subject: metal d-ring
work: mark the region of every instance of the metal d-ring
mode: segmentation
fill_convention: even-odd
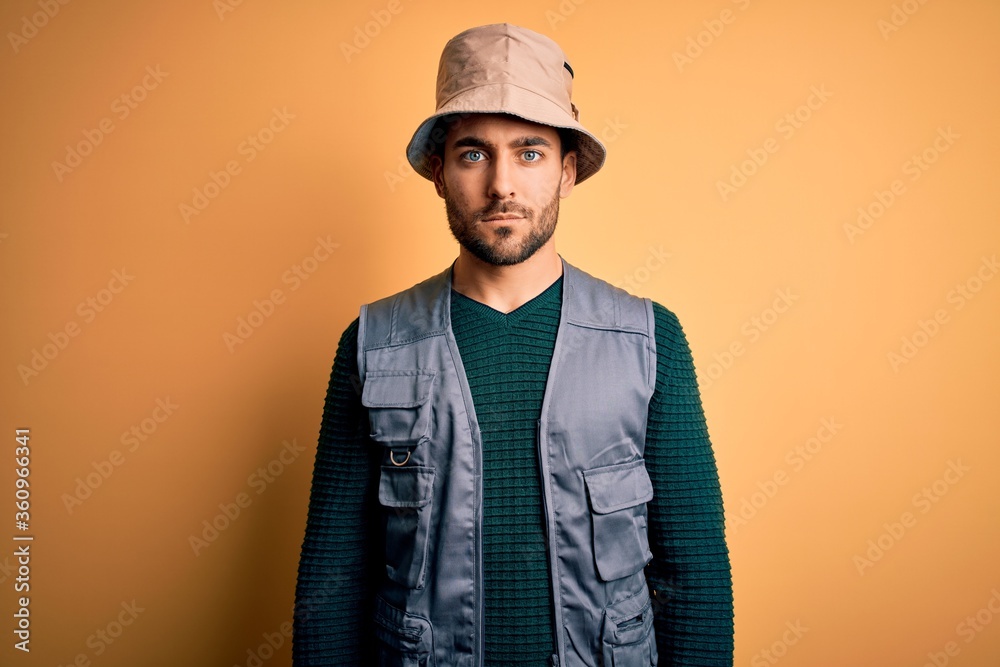
[[[395,452],[390,449],[390,460],[393,465],[398,466],[404,466],[409,460],[411,454],[411,450],[407,450],[406,454],[406,458],[401,462],[397,462],[394,457]]]

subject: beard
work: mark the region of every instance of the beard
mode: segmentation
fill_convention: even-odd
[[[552,237],[557,224],[560,198],[558,188],[551,200],[539,213],[537,219],[532,211],[515,203],[506,203],[495,200],[488,206],[480,211],[470,214],[452,197],[445,186],[444,191],[445,206],[450,229],[458,243],[481,261],[496,266],[505,266],[519,264],[532,256]],[[520,216],[525,220],[505,224],[501,222],[489,223],[490,230],[481,231],[477,229],[486,226],[480,224],[483,219],[500,214],[512,214]],[[517,226],[526,226],[527,230],[519,240],[517,237]]]

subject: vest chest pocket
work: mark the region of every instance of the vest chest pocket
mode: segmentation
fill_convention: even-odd
[[[381,467],[378,498],[384,510],[386,524],[385,545],[386,572],[389,579],[409,588],[420,589],[424,586],[435,472],[433,468],[409,465],[400,467],[390,465]]]
[[[599,576],[604,581],[614,580],[639,572],[652,557],[648,544],[646,504],[653,496],[652,485],[642,459],[628,463],[592,469],[583,472],[592,514],[594,555]]]
[[[434,371],[413,370],[381,371],[367,372],[361,398],[362,404],[368,408],[371,438],[396,453],[403,454],[395,457],[398,462],[405,460],[406,453],[410,453],[416,447],[430,439],[431,423],[431,404],[429,400],[435,375]]]

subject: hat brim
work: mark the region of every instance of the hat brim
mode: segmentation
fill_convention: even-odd
[[[436,146],[443,140],[443,136],[432,137],[436,121],[443,117],[458,114],[502,113],[514,116],[528,121],[574,131],[577,138],[577,184],[581,183],[598,171],[604,164],[606,157],[606,149],[600,140],[586,129],[565,110],[545,97],[510,83],[496,83],[483,85],[462,91],[443,104],[434,115],[427,118],[417,129],[406,148],[407,159],[416,172],[431,181],[430,157],[435,154]]]

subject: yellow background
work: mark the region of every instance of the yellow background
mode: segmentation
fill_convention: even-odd
[[[245,665],[291,619],[295,578],[324,394],[338,338],[363,303],[405,288],[445,268],[457,253],[434,189],[403,162],[403,150],[417,124],[432,111],[437,61],[445,40],[471,26],[507,20],[553,36],[570,56],[582,121],[609,146],[606,168],[564,200],[556,247],[575,266],[667,305],[679,315],[693,348],[725,496],[735,588],[737,665],[950,665],[988,667],[1000,660],[1000,599],[997,472],[1000,282],[991,263],[1000,251],[997,186],[1000,5],[992,0],[813,3],[753,0],[676,3],[411,1],[385,2],[68,2],[15,0],[0,8],[3,119],[0,129],[0,288],[4,317],[0,393],[0,592],[0,665],[69,665],[81,654],[95,665]],[[31,654],[13,650],[14,428],[32,429]],[[190,540],[243,492],[251,503],[197,554]],[[223,338],[276,289],[283,300],[240,345]],[[196,216],[180,212],[232,160],[239,169]],[[86,500],[67,506],[66,497],[117,453],[119,463]],[[320,237],[338,248],[297,284],[286,273],[312,254]],[[143,610],[110,645],[94,640],[132,601]],[[86,156],[68,172],[53,166],[82,142]],[[858,234],[858,207],[879,211],[879,198],[890,204]],[[121,436],[144,423],[149,435],[131,452]],[[750,174],[733,193],[719,193],[735,169]],[[21,375],[47,344],[50,358],[37,374]],[[286,638],[264,665],[291,663]],[[249,160],[248,135],[271,140]],[[279,464],[284,440],[305,450]],[[158,423],[157,399],[178,406]],[[144,98],[124,117],[122,95]],[[115,270],[134,277],[124,286],[111,280]],[[263,485],[256,469],[281,470]]]

